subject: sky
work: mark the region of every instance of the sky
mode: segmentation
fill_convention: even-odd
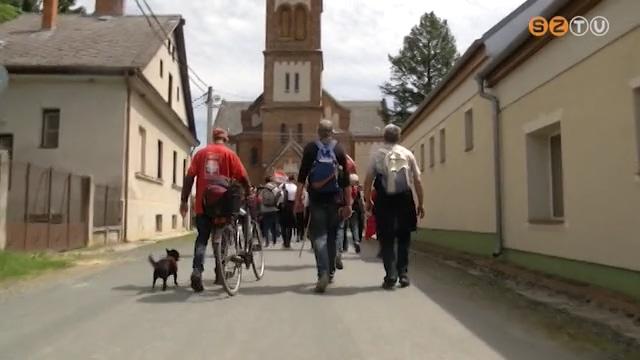
[[[339,100],[376,100],[382,97],[378,87],[390,77],[388,54],[396,55],[403,43],[403,39],[424,13],[434,11],[436,15],[447,20],[457,41],[458,50],[462,54],[473,41],[521,4],[524,0],[325,0],[322,24],[322,42],[325,66],[323,77],[323,86]],[[224,99],[252,101],[261,93],[263,76],[263,54],[265,38],[265,0],[146,0],[156,14],[181,14],[186,21],[185,32],[188,61],[191,68]],[[206,125],[206,113],[202,106],[195,110],[199,136],[202,140]],[[126,0],[128,14],[140,14],[135,0]],[[86,7],[89,12],[93,12],[95,0],[77,0],[77,4]],[[203,93],[200,89],[191,87],[194,100]]]

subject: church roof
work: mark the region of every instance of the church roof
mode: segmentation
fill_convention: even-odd
[[[228,131],[229,135],[234,136],[242,132],[241,113],[244,110],[248,109],[253,102],[239,101],[223,101],[216,116],[214,126],[222,128]]]
[[[341,101],[339,103],[351,111],[350,132],[355,136],[373,136],[381,134],[381,130],[384,125],[383,118],[381,114],[382,109],[382,105],[381,101]],[[228,131],[231,136],[236,135],[242,132],[241,115],[242,111],[248,109],[253,102],[239,101],[224,101],[219,110],[215,120],[215,127],[220,127]]]

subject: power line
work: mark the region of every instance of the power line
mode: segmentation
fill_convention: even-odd
[[[169,35],[164,29],[164,28],[153,12],[150,12],[164,35],[158,33],[157,29],[153,25],[149,17],[138,0],[135,0],[137,6],[141,13],[145,18],[149,26],[157,37],[161,40],[163,46],[171,53],[171,49],[165,41],[165,39],[169,37]],[[192,84],[205,93],[208,86],[197,74],[192,68],[182,62],[178,56],[177,62],[182,66],[184,66],[188,69],[188,73],[191,72],[204,86],[204,87],[196,82],[190,74],[188,76],[191,83]],[[148,8],[150,9],[149,5],[143,0]]]
[[[169,38],[169,34],[167,33],[157,17],[146,0],[142,0],[152,17],[158,25],[161,30],[165,36],[165,38]],[[189,71],[193,72],[192,73],[200,82],[205,88],[209,86],[188,64],[186,64]]]

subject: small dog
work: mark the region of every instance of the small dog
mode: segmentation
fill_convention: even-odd
[[[167,256],[159,261],[155,261],[151,254],[148,259],[154,269],[153,278],[153,282],[152,289],[156,288],[155,287],[156,281],[159,278],[163,279],[163,285],[162,290],[165,291],[167,286],[167,279],[173,274],[175,286],[178,286],[177,279],[177,273],[178,269],[177,264],[180,256],[178,251],[174,249],[165,249]]]

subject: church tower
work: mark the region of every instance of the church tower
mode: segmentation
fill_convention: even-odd
[[[323,0],[266,0],[266,39],[263,98],[261,107],[263,140],[262,151],[264,158],[277,160],[283,164],[270,164],[275,167],[286,165],[293,172],[296,160],[292,158],[293,154],[284,154],[285,148],[292,140],[301,145],[314,138],[315,129],[323,114],[322,107],[323,90],[322,85],[323,57],[321,47],[321,17],[323,9]]]

